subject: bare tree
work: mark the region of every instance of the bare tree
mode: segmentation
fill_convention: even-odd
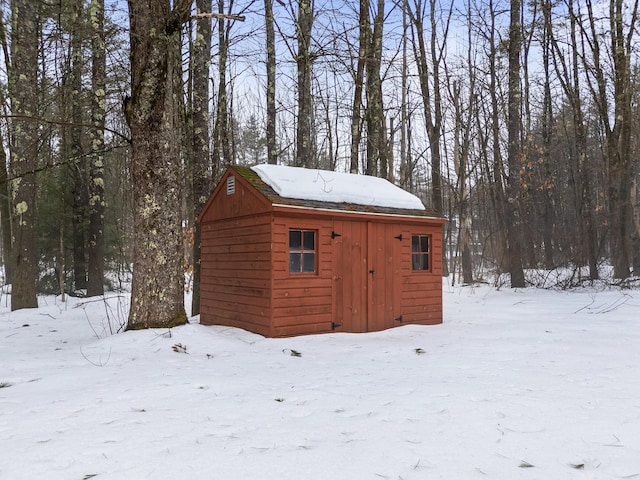
[[[92,0],[90,7],[91,41],[92,59],[92,79],[91,128],[89,133],[91,141],[91,150],[88,187],[89,199],[89,220],[87,253],[88,251],[88,273],[87,296],[101,295],[104,293],[104,262],[105,248],[104,229],[105,221],[104,216],[105,210],[104,159],[104,136],[106,109],[106,52],[104,22],[104,0]]]
[[[207,201],[211,188],[211,165],[209,123],[209,68],[210,64],[212,36],[211,31],[211,19],[204,15],[197,19],[195,39],[192,48],[193,79],[192,112],[193,128],[192,132],[193,158],[193,218],[196,218]],[[200,310],[201,234],[201,225],[195,221],[193,258],[194,264],[192,315],[198,315]],[[196,5],[198,12],[204,14],[211,13],[211,0],[196,0]]]
[[[11,101],[13,118],[11,123],[13,141],[11,153],[10,175],[12,179],[11,191],[12,195],[12,237],[14,261],[13,269],[11,310],[37,307],[36,290],[37,267],[35,253],[34,236],[36,205],[36,177],[38,142],[37,104],[36,87],[37,83],[38,51],[37,4],[31,0],[12,0],[11,67],[9,74],[9,92]]]
[[[266,99],[266,130],[267,160],[269,164],[276,164],[278,155],[277,147],[276,128],[277,111],[276,106],[276,51],[273,6],[273,0],[264,0],[266,35],[266,52],[267,56],[266,65],[267,78]]]
[[[311,89],[312,83],[312,69],[313,57],[311,49],[312,31],[314,17],[313,4],[311,0],[297,0],[298,6],[298,14],[296,24],[297,54],[296,56],[297,72],[298,113],[297,120],[296,151],[295,166],[308,166],[312,164],[313,158],[312,130],[313,102]]]
[[[611,246],[610,253],[616,279],[629,277],[631,257],[630,252],[631,198],[632,165],[631,158],[631,127],[632,123],[631,92],[631,73],[630,64],[638,12],[638,0],[628,10],[623,0],[609,0],[609,23],[607,31],[611,51],[613,92],[607,90],[607,74],[604,69],[600,40],[602,36],[598,28],[598,19],[591,0],[587,0],[587,25],[582,27],[583,38],[589,47],[592,61],[587,64],[589,85],[598,111],[605,138],[604,151],[608,185],[608,211],[610,223],[609,233]],[[629,18],[628,25],[624,19]],[[613,107],[609,104],[613,101]]]
[[[351,116],[350,173],[359,173],[359,168],[360,144],[362,137],[362,97],[364,89],[364,79],[366,59],[368,50],[369,34],[369,0],[360,0],[359,5],[358,29],[359,35],[358,54],[354,82],[354,92]]]
[[[181,26],[188,20],[192,0],[177,0],[172,9],[170,0],[158,0],[151,3],[144,0],[129,0],[131,80],[131,97],[125,100],[125,115],[131,131],[132,149],[132,170],[134,201],[134,263],[131,304],[127,329],[170,327],[185,323],[181,200],[182,172],[180,159],[181,121],[176,97],[182,94],[180,44]]]
[[[445,53],[449,27],[453,10],[453,3],[443,12],[444,18],[443,32],[439,35],[438,28],[437,0],[429,0],[428,5],[423,5],[422,0],[414,0],[413,5],[408,10],[412,25],[415,30],[413,46],[416,60],[423,102],[426,130],[429,143],[431,166],[431,180],[432,184],[431,197],[432,207],[438,214],[443,215],[443,200],[441,166],[442,162],[441,147],[443,117],[441,81],[440,75]],[[448,276],[448,261],[443,248],[442,268],[444,276]],[[425,18],[428,19],[430,32],[429,41],[429,47],[425,42]]]
[[[366,77],[366,105],[365,118],[367,130],[366,153],[366,163],[365,174],[386,177],[387,148],[386,129],[386,123],[383,104],[381,71],[383,44],[383,36],[385,13],[385,0],[378,0],[375,14],[372,20],[374,28],[369,27],[365,65]]]
[[[521,0],[510,0],[510,18],[508,56],[509,65],[508,110],[507,126],[508,130],[508,171],[505,208],[507,231],[509,270],[512,288],[518,288],[525,287],[524,273],[522,263],[522,240],[520,203],[520,173],[522,146],[521,130],[522,122],[520,75],[520,58],[522,38],[521,11]]]
[[[214,178],[216,178],[226,166],[234,163],[234,158],[230,123],[229,102],[227,79],[228,55],[230,40],[230,31],[232,26],[233,20],[226,18],[225,5],[224,0],[218,0],[218,13],[216,16],[218,20],[218,85],[216,113],[213,136],[214,159],[213,157]],[[233,4],[233,0],[229,1],[229,15]]]

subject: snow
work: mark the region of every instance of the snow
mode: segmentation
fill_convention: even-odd
[[[40,308],[9,313],[6,294],[0,300],[0,480],[36,479],[280,479],[605,479],[640,478],[640,291],[587,288],[573,291],[496,289],[486,286],[453,288],[444,286],[444,325],[406,326],[371,334],[329,334],[272,340],[234,328],[202,326],[194,323],[169,330],[146,330],[110,335],[126,318],[127,295],[112,295],[105,300],[40,298]]]
[[[262,180],[274,189],[281,197],[295,199],[339,203],[348,203],[361,205],[418,210],[426,210],[419,198],[384,179],[376,177],[330,171],[275,165],[261,164],[251,168],[258,174]]]

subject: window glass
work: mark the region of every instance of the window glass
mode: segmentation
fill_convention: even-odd
[[[303,247],[304,250],[315,250],[315,231],[308,231],[308,230],[303,232],[304,236]]]
[[[290,250],[300,250],[302,246],[301,238],[302,236],[302,231],[300,230],[290,230],[289,235],[289,244]]]
[[[316,270],[316,256],[315,243],[316,231],[310,230],[291,229],[289,232],[289,272],[294,273],[314,273]]]
[[[315,254],[313,253],[304,253],[303,256],[303,266],[302,271],[304,272],[311,273],[315,271]]]
[[[299,253],[290,253],[289,256],[289,271],[292,272],[300,272],[301,270],[301,254]]]
[[[419,252],[420,242],[420,236],[417,235],[413,235],[412,238],[412,252]]]
[[[426,236],[420,236],[420,251],[424,253],[428,253],[429,251],[429,236],[424,235]]]
[[[430,269],[429,262],[429,254],[430,256],[429,248],[430,236],[426,235],[412,235],[412,270],[417,271],[426,271]]]

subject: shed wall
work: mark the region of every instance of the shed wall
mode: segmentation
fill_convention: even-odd
[[[205,325],[219,324],[238,327],[268,336],[272,335],[271,324],[271,215],[267,213],[259,215],[204,223],[202,229],[201,292],[201,323]]]
[[[332,281],[331,224],[327,220],[319,219],[281,216],[273,217],[273,336],[283,336],[330,331],[333,319],[332,312]],[[289,273],[289,232],[290,228],[317,231],[316,273]]]
[[[409,228],[405,227],[402,233],[404,238],[410,239],[412,235],[431,235],[431,245],[430,260],[432,264],[429,272],[412,271],[411,258],[411,241],[403,241],[401,248],[401,288],[402,324],[413,323],[429,325],[442,323],[443,316],[442,301],[442,226],[424,225]]]

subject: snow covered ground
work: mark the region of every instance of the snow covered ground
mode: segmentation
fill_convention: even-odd
[[[271,340],[236,329],[192,324],[173,329],[110,334],[126,317],[127,297],[112,295],[107,302],[81,299],[40,298],[40,309],[10,313],[3,295],[0,321],[0,479],[262,479],[294,480],[332,479],[640,479],[640,291],[634,290],[570,291],[497,289],[482,287],[444,288],[445,324],[438,326],[407,326],[373,334],[332,334]]]

